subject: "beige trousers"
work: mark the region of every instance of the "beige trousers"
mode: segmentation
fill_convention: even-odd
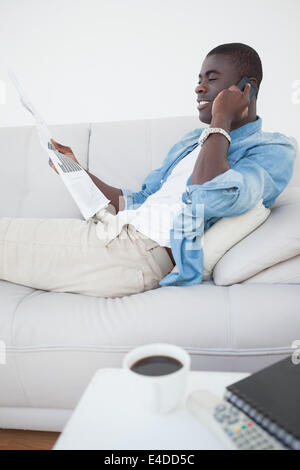
[[[38,289],[57,292],[66,292],[103,297],[121,297],[159,288],[159,281],[173,269],[174,265],[166,249],[154,241],[137,231],[133,225],[125,223],[117,233],[114,226],[110,231],[114,217],[103,210],[88,221],[78,219],[20,218],[0,217],[0,279]]]

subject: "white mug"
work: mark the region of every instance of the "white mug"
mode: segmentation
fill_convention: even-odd
[[[145,345],[136,348],[127,353],[123,360],[123,366],[126,370],[134,384],[135,398],[147,409],[152,412],[161,413],[165,413],[183,404],[187,382],[191,359],[189,354],[182,348],[175,345],[169,344],[158,343]],[[154,376],[139,374],[130,368],[138,361],[151,356],[167,356],[177,360],[183,365],[178,370],[164,375]]]

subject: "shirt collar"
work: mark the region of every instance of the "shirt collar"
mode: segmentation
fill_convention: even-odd
[[[173,152],[172,157],[174,161],[174,152],[176,159],[180,154],[182,158],[190,152],[197,147],[199,138],[205,128],[197,128],[184,135],[184,136],[179,142],[175,144],[175,147],[171,149]],[[246,138],[251,135],[257,132],[261,131],[262,125],[262,118],[257,115],[257,119],[244,125],[239,128],[234,130],[229,133],[232,140],[233,141]],[[184,154],[182,154],[182,149],[184,149]]]
[[[229,133],[230,137],[234,140],[242,138],[245,138],[252,134],[261,130],[262,126],[262,118],[258,115],[256,120],[248,123],[234,130]]]

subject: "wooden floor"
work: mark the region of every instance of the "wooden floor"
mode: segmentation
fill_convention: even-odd
[[[59,432],[48,432],[34,431],[20,430],[0,429],[0,450],[51,450],[54,445],[60,434]]]

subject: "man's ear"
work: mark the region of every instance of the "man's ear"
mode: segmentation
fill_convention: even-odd
[[[256,78],[254,77],[249,77],[249,79],[256,87],[258,90],[258,82]],[[256,95],[251,98],[257,100],[258,98],[258,92],[257,90],[257,94],[254,94]]]
[[[258,83],[256,78],[254,77],[249,77],[249,80],[257,87],[258,87]]]

